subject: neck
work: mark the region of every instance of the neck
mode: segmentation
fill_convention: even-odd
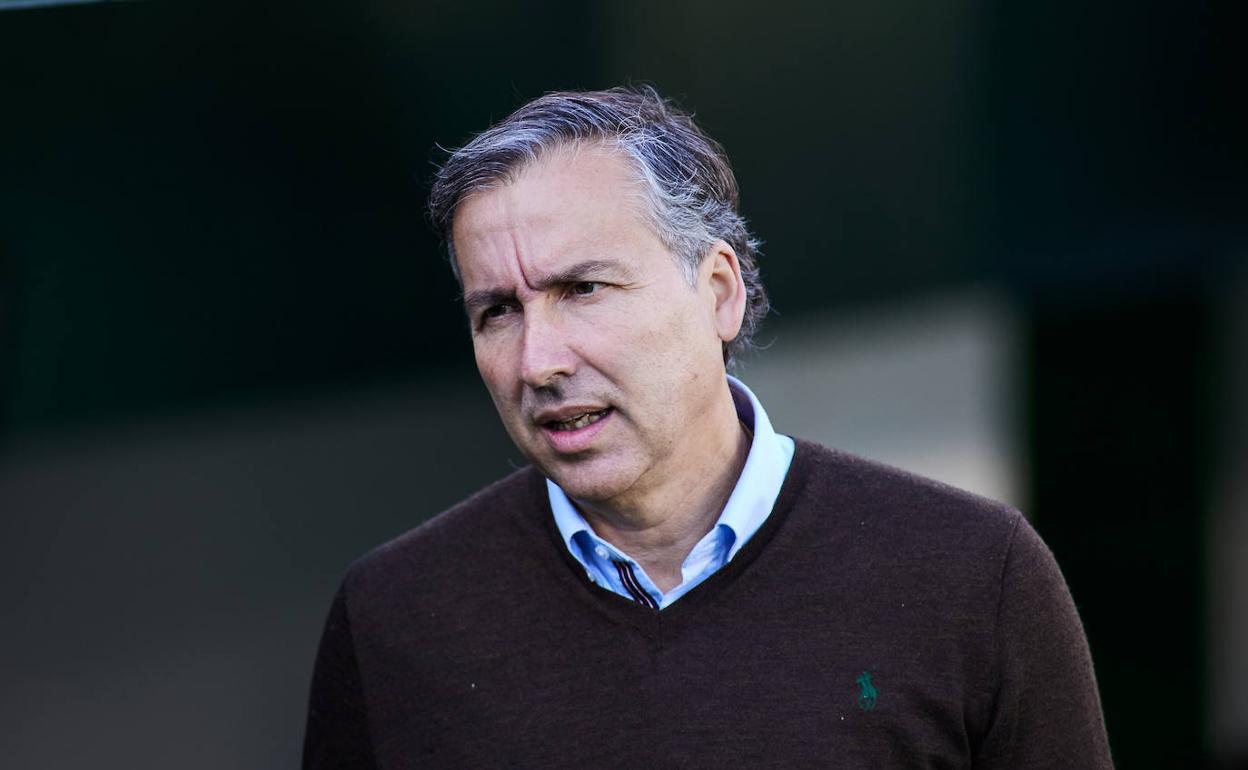
[[[725,384],[723,399],[717,402],[706,424],[710,430],[699,433],[697,440],[686,442],[687,451],[692,453],[691,462],[678,464],[685,468],[683,473],[626,500],[575,502],[596,533],[637,560],[662,591],[666,592],[682,582],[681,566],[693,547],[714,525],[732,493],[750,450],[751,436],[738,420],[730,392]]]

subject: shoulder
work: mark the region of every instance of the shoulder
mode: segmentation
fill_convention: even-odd
[[[1079,618],[1053,554],[1020,513],[1010,506],[898,469],[805,441],[797,441],[790,518],[776,537],[785,536],[787,561],[804,563],[803,579],[789,582],[811,614],[834,617],[870,645],[857,654],[879,661],[881,675],[908,682],[894,697],[915,699],[918,710],[940,701],[956,703],[972,744],[986,767],[1032,767],[1036,757],[1053,766],[1110,767],[1091,663]]]
[[[349,594],[401,584],[421,576],[422,580],[446,571],[466,574],[474,564],[490,563],[501,551],[513,552],[524,539],[533,537],[541,520],[540,506],[544,506],[544,485],[539,473],[527,467],[504,477],[416,527],[373,549],[355,561],[348,570],[343,584]]]
[[[887,585],[898,593],[928,596],[936,607],[964,601],[990,613],[999,594],[1006,562],[1019,530],[1030,530],[1021,514],[1012,507],[894,467],[798,439],[790,480],[786,485],[788,515],[775,539],[785,544],[781,551],[817,566],[819,573],[838,585],[869,579],[875,591]]]
[[[807,504],[824,510],[834,518],[863,527],[875,525],[889,528],[897,536],[913,535],[931,543],[931,539],[965,542],[967,538],[994,541],[1004,546],[1023,520],[1021,514],[1009,505],[882,463],[797,438],[793,470],[802,492],[798,497]]]

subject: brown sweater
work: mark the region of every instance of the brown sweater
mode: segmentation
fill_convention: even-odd
[[[1051,554],[1018,512],[945,486],[801,440],[771,517],[730,563],[666,610],[658,612],[593,585],[559,540],[539,473],[521,470],[359,560],[350,570],[329,612],[313,679],[304,754],[304,768],[603,767],[1112,768],[1088,647],[1071,598]]]

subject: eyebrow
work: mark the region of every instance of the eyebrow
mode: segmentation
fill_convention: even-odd
[[[591,280],[601,277],[605,273],[614,272],[621,275],[624,280],[630,280],[633,274],[622,261],[610,259],[592,259],[579,262],[553,273],[539,276],[528,285],[536,291],[542,291],[551,287]],[[514,301],[516,297],[513,291],[505,289],[484,289],[466,292],[461,296],[465,309],[470,312],[481,307],[488,307],[498,303]]]

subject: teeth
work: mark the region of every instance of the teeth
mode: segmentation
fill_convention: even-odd
[[[560,430],[575,430],[584,427],[597,421],[606,415],[606,409],[596,412],[586,413],[571,419],[554,423],[555,427]]]

